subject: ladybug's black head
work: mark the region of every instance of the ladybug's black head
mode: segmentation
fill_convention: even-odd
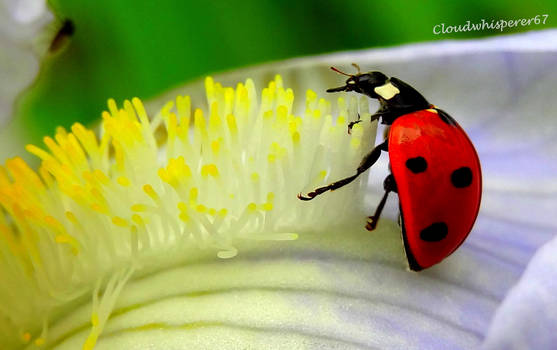
[[[339,92],[343,91],[347,92],[352,91],[366,95],[372,98],[378,98],[378,96],[374,90],[377,87],[385,85],[388,79],[386,75],[380,72],[374,71],[366,73],[358,73],[354,75],[347,74],[331,66],[331,69],[341,74],[349,76],[349,77],[346,81],[346,85],[341,87],[333,88],[326,90],[328,92]]]

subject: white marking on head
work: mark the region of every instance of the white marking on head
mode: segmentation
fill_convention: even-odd
[[[385,100],[389,100],[390,99],[399,93],[400,93],[400,90],[389,82],[381,86],[375,88],[374,91]]]

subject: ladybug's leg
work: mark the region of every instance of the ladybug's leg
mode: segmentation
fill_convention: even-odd
[[[384,142],[377,146],[369,153],[365,156],[358,167],[355,175],[345,178],[335,182],[323,187],[318,188],[310,192],[306,195],[298,194],[298,198],[302,200],[310,200],[319,195],[330,190],[331,191],[335,190],[350,183],[355,180],[358,176],[369,168],[377,161],[382,151],[387,151],[388,143],[387,139]]]
[[[392,113],[389,111],[377,111],[375,114],[371,115],[370,120],[370,122],[372,122],[385,115]],[[359,123],[362,122],[361,118],[359,113],[358,112],[358,117],[356,121],[353,121],[348,124],[348,134],[351,134],[351,131],[354,125]]]
[[[356,121],[353,121],[348,124],[348,134],[351,134],[351,131],[354,125],[360,123],[361,121],[359,112],[357,115],[358,117]]]
[[[348,134],[351,134],[351,131],[354,125],[359,123],[363,121],[359,118],[359,113],[358,115],[358,120],[350,122],[348,125]]]
[[[378,221],[387,199],[389,192],[397,192],[397,188],[396,183],[392,174],[389,174],[385,179],[383,184],[385,192],[375,211],[374,215],[369,217],[366,226],[366,230],[373,231],[376,227]]]

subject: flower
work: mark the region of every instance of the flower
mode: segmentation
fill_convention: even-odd
[[[208,118],[201,118],[201,112],[188,113],[190,106],[201,106],[198,82],[186,87],[192,98],[175,98],[176,108],[166,103],[150,121],[139,100],[124,103],[120,110],[113,101],[103,119],[103,135],[97,143],[92,132],[77,124],[70,132],[59,130],[55,140],[44,140],[53,155],[34,147],[28,147],[44,161],[38,177],[18,159],[6,165],[10,173],[0,179],[0,201],[3,207],[1,285],[0,332],[8,345],[25,340],[56,349],[92,348],[186,348],[478,348],[486,339],[485,348],[527,345],[538,349],[554,341],[555,318],[545,317],[540,328],[520,321],[532,319],[532,310],[555,311],[555,298],[548,292],[556,279],[553,272],[555,244],[549,243],[556,229],[551,215],[557,207],[554,184],[557,177],[555,143],[554,61],[557,31],[545,31],[477,41],[431,43],[289,61],[252,70],[255,83],[240,84],[235,91],[207,81]],[[269,85],[257,104],[254,86],[271,73],[280,73],[296,93],[308,87],[318,92],[338,84],[340,78],[326,69],[330,65],[348,67],[351,62],[396,76],[414,85],[432,102],[451,113],[468,132],[482,160],[485,187],[482,206],[476,226],[462,247],[439,265],[417,274],[406,271],[394,200],[390,200],[390,214],[382,218],[375,233],[364,231],[366,213],[372,212],[380,194],[380,181],[386,176],[386,157],[371,169],[369,187],[364,180],[309,202],[299,202],[294,194],[350,174],[374,141],[374,124],[360,123],[351,136],[346,134],[346,121],[369,112],[366,99],[339,102],[340,119],[327,118],[330,106],[310,91],[304,105],[283,87],[280,77]],[[218,77],[227,84],[249,74],[243,70]],[[185,131],[188,118],[194,126],[193,135]],[[7,338],[21,330],[20,339]],[[235,128],[242,137],[232,138]],[[45,315],[40,321],[33,312]]]
[[[333,197],[335,201],[308,206],[295,198],[305,184],[315,186],[340,176],[343,170],[355,167],[371,145],[373,128],[357,126],[351,136],[346,136],[347,118],[356,118],[357,110],[369,116],[366,99],[352,97],[349,104],[339,97],[339,114],[332,120],[330,103],[308,90],[303,118],[292,114],[294,91],[283,87],[282,78],[278,76],[262,91],[260,103],[252,80],[233,88],[225,88],[208,77],[205,82],[209,109],[208,119],[198,107],[192,113],[190,97],[180,96],[166,104],[151,121],[140,100],[125,101],[120,109],[112,99],[108,102],[109,111],[103,113],[102,134],[99,140],[92,131],[76,122],[69,132],[60,127],[55,138],[43,138],[48,151],[32,145],[27,145],[27,150],[41,159],[42,163],[37,174],[20,158],[10,159],[0,173],[0,203],[3,209],[0,225],[3,240],[4,276],[12,282],[0,288],[0,294],[10,302],[4,305],[3,313],[19,330],[24,340],[47,345],[61,341],[45,324],[41,335],[33,335],[24,328],[34,328],[38,320],[47,323],[51,314],[87,293],[93,293],[92,328],[83,348],[93,348],[122,289],[131,276],[190,262],[199,251],[225,259],[237,256],[237,241],[294,240],[299,232],[318,230],[344,222],[336,217],[347,211],[356,211],[363,195],[357,193],[358,185]],[[76,329],[68,328],[63,338]],[[44,314],[44,320],[36,319],[38,314]],[[103,287],[103,297],[97,296]]]

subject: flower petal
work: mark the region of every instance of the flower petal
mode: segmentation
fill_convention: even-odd
[[[537,251],[517,285],[512,288],[500,307],[495,314],[483,345],[483,349],[552,349],[557,342],[557,312],[557,296],[555,292],[557,288],[557,239],[554,238]]]
[[[361,228],[349,227],[341,236],[332,232],[301,236],[299,241],[261,246],[251,252],[226,261],[210,259],[177,267],[164,272],[145,276],[129,283],[121,295],[96,349],[125,348],[133,344],[138,349],[148,345],[154,349],[177,348],[236,348],[250,345],[256,348],[338,348],[347,349],[380,348],[420,349],[427,348],[472,348],[479,344],[482,334],[498,301],[491,296],[481,294],[467,286],[449,282],[433,274],[426,276],[405,271],[399,236],[392,234],[396,227],[386,222],[380,230],[371,235]],[[71,349],[81,344],[87,333],[90,305],[86,305],[50,329],[50,338],[56,339],[57,349]]]

